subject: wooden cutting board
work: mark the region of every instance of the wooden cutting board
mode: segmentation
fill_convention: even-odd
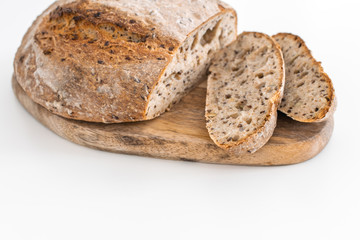
[[[113,124],[92,123],[66,119],[53,114],[31,100],[13,77],[12,83],[14,92],[20,102],[28,112],[44,125],[60,136],[73,142],[88,147],[113,152],[160,158],[222,164],[261,165],[282,165],[299,163],[310,159],[317,155],[327,144],[332,134],[334,123],[332,118],[322,123],[301,123],[294,121],[279,112],[277,127],[270,141],[262,148],[254,154],[246,154],[240,157],[230,156],[223,150],[216,146],[209,137],[205,124],[204,110],[205,112],[206,82],[197,87],[170,111],[156,119],[149,121],[133,123]]]

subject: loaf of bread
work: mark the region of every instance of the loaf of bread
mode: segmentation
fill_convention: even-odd
[[[284,85],[284,63],[280,48],[276,42],[270,37],[262,33],[246,32],[238,36],[237,40],[221,51],[216,55],[210,67],[210,73],[208,80],[206,106],[206,126],[213,141],[220,147],[229,151],[231,154],[238,155],[248,152],[253,153],[263,146],[269,139],[272,135],[276,125],[277,115],[277,109],[283,95]]]
[[[316,61],[302,39],[298,36],[287,33],[281,33],[272,37],[279,43],[284,56],[286,77],[284,95],[279,110],[283,112],[295,120],[302,122],[320,122],[325,120],[332,115],[336,107],[336,100],[333,85],[331,80],[323,70],[321,63]]]
[[[147,120],[158,116],[175,103],[205,76],[211,59],[214,53],[234,40],[237,34],[237,20],[235,10],[218,0],[199,0],[195,1],[173,0],[58,0],[36,19],[24,37],[16,55],[14,65],[16,79],[32,100],[54,113],[67,118],[86,121],[111,123]]]

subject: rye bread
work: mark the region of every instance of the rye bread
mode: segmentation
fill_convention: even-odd
[[[232,8],[220,1],[212,0],[185,1],[181,0],[161,0],[157,1],[147,0],[58,0],[36,19],[24,37],[14,60],[15,76],[18,82],[32,100],[54,113],[67,118],[86,121],[111,123],[147,120],[158,116],[176,102],[204,77],[213,54],[236,38],[236,13]]]
[[[288,33],[280,33],[272,37],[279,43],[282,50],[285,62],[285,73],[286,77],[284,95],[279,110],[283,112],[295,120],[302,122],[320,122],[325,120],[332,115],[336,107],[336,102],[335,93],[331,79],[329,77],[324,71],[321,65],[321,62],[317,62],[313,57],[310,51],[303,40],[298,36]]]
[[[210,136],[215,143],[220,147],[227,150],[232,154],[238,155],[248,152],[253,153],[263,146],[269,139],[272,135],[276,125],[277,115],[277,109],[283,94],[284,84],[284,64],[281,52],[277,43],[270,37],[262,33],[248,32],[244,32],[231,44],[217,54],[210,67],[210,73],[208,80],[206,106],[206,125]]]

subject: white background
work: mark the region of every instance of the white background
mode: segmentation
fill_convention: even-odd
[[[58,137],[35,120],[22,108],[13,95],[10,83],[13,57],[24,33],[31,23],[52,1],[48,0],[1,0],[0,79],[0,240],[21,239],[33,240],[52,239],[247,239],[360,239],[360,156],[359,125],[360,118],[358,101],[360,90],[360,32],[359,1],[305,0],[300,1],[282,0],[270,0],[226,1],[236,8],[239,18],[239,32],[244,30],[261,31],[271,35],[280,32],[292,32],[302,37],[333,80],[339,102],[335,118],[335,129],[331,141],[322,153],[310,161],[298,165],[278,167],[260,167],[226,166],[163,160],[107,153],[84,148]]]

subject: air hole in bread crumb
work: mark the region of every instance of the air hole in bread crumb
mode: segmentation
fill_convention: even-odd
[[[242,101],[236,104],[235,108],[236,106],[236,110],[237,109],[241,111],[243,111],[245,106],[246,106],[247,102],[247,100],[243,100],[245,101]]]
[[[263,73],[258,73],[260,74],[256,74],[256,78],[257,76],[260,80],[261,79],[265,76],[264,75]]]
[[[182,73],[181,72],[177,72],[175,75],[175,79],[180,80],[181,80],[181,75]]]
[[[238,141],[239,139],[239,135],[236,135],[232,137],[232,141]]]
[[[191,46],[191,50],[193,50],[197,44],[198,42],[198,34],[196,34],[192,44]]]
[[[304,82],[301,83],[297,85],[298,88],[304,85],[306,83]]]
[[[200,42],[202,46],[203,46],[210,43],[215,37],[216,36],[217,30],[219,26],[221,21],[220,21],[212,28],[213,29],[209,28],[202,37]]]
[[[261,89],[265,87],[266,85],[266,83],[264,82],[261,83],[256,86],[257,89]]]
[[[308,76],[308,72],[306,72],[302,73],[299,77],[299,79],[301,79],[305,77],[307,74]]]

